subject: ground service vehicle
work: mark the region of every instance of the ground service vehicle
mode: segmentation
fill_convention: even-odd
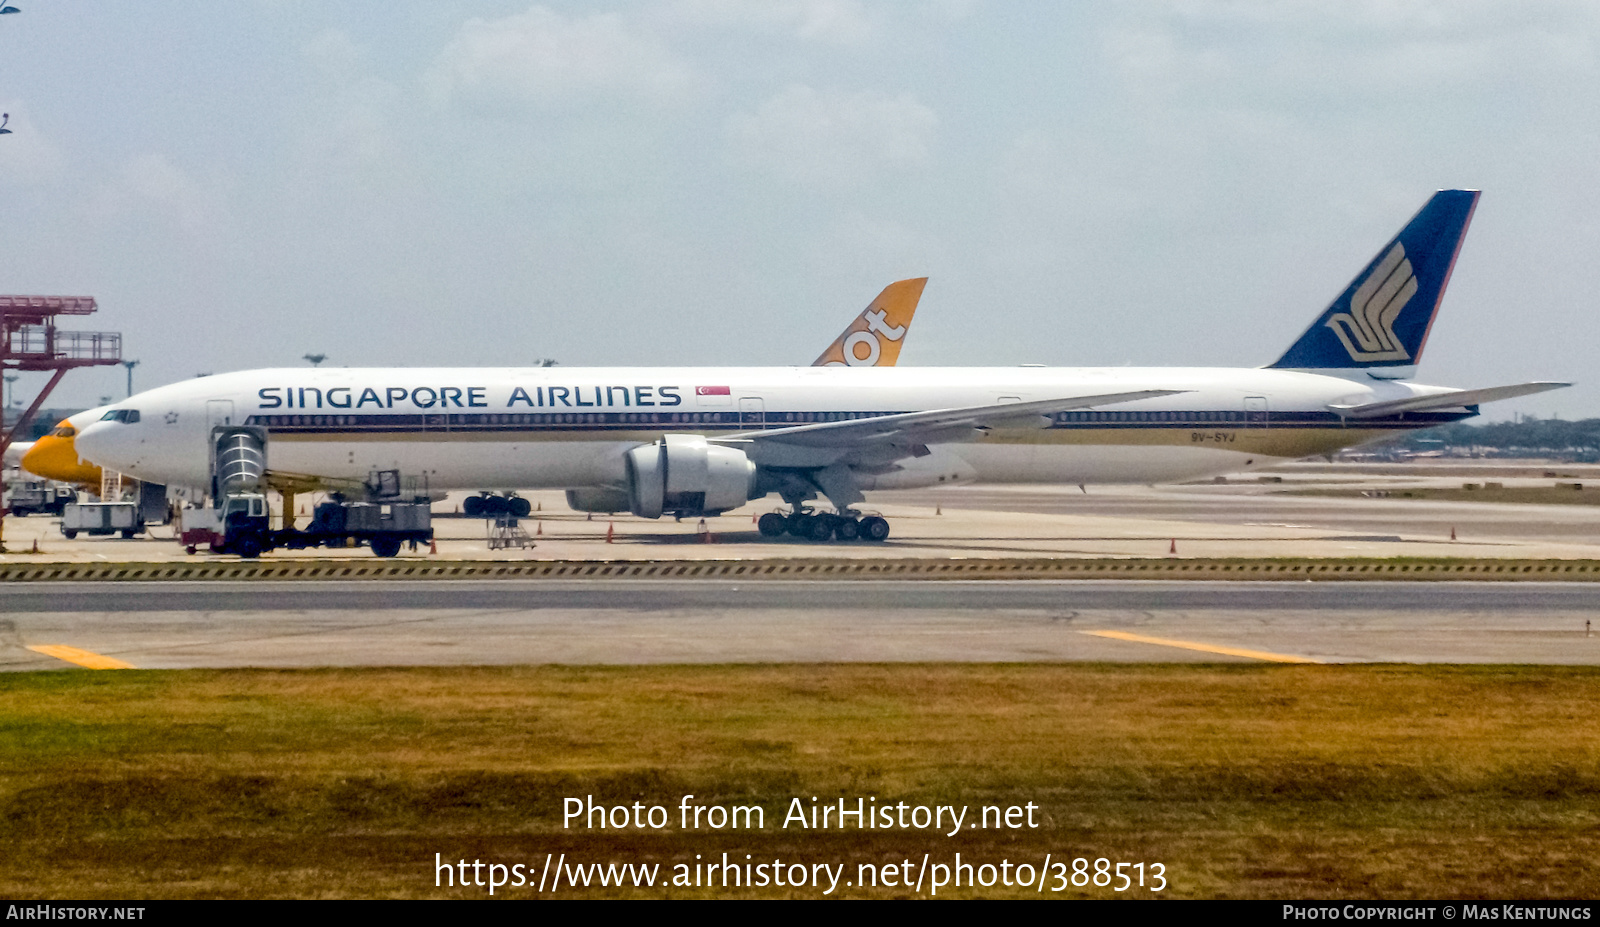
[[[76,492],[72,487],[39,481],[20,481],[7,485],[7,496],[10,515],[23,517],[34,514],[62,515],[66,505],[76,500]]]
[[[108,535],[120,533],[123,538],[130,539],[145,530],[139,504],[135,502],[72,502],[64,506],[61,523],[61,532],[68,539],[75,539],[80,533],[91,535]]]
[[[260,493],[234,493],[224,496],[215,506],[185,509],[179,540],[188,553],[195,554],[202,545],[216,553],[229,553],[252,559],[277,548],[300,549],[317,547],[338,548],[367,545],[377,557],[394,557],[408,543],[414,548],[433,539],[430,508],[427,502],[348,502],[338,498],[318,504],[306,529],[273,529],[267,497]]]

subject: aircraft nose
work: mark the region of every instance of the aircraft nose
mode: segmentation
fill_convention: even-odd
[[[87,466],[80,462],[79,455],[74,438],[47,435],[38,439],[19,462],[24,470],[44,478],[64,482],[97,482],[99,478],[98,468]]]
[[[76,453],[88,461],[103,465],[104,458],[114,453],[115,446],[114,431],[119,427],[118,423],[101,421],[94,423],[79,431],[76,437]]]

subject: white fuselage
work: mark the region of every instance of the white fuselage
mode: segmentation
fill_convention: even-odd
[[[887,470],[860,476],[864,491],[970,481],[1086,483],[1178,481],[1327,452],[1392,433],[1464,418],[1466,411],[1402,415],[1350,425],[1328,407],[1446,391],[1407,383],[1269,369],[1174,368],[553,368],[517,369],[288,369],[247,371],[200,378],[148,391],[109,408],[137,412],[137,421],[101,421],[81,431],[77,441],[85,459],[148,481],[202,488],[210,482],[208,442],[215,426],[254,425],[268,431],[270,471],[313,480],[360,481],[383,469],[423,478],[431,489],[568,489],[622,484],[625,451],[671,432],[719,436],[843,418],[1156,389],[1182,390],[1177,394],[1058,414],[1031,427],[978,430]]]

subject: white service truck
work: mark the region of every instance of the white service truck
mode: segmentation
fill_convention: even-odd
[[[69,541],[81,533],[91,535],[108,535],[120,533],[123,538],[130,539],[146,530],[138,502],[73,502],[65,505],[61,519],[61,532]]]

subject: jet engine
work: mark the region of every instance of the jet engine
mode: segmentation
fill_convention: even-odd
[[[605,487],[591,487],[566,491],[567,503],[574,511],[609,514],[631,510],[630,493],[624,490]]]
[[[640,517],[658,518],[665,512],[688,514],[713,514],[737,507],[757,496],[756,485],[757,468],[743,451],[711,444],[699,435],[667,434],[661,440],[629,450],[625,458],[630,512]]]

